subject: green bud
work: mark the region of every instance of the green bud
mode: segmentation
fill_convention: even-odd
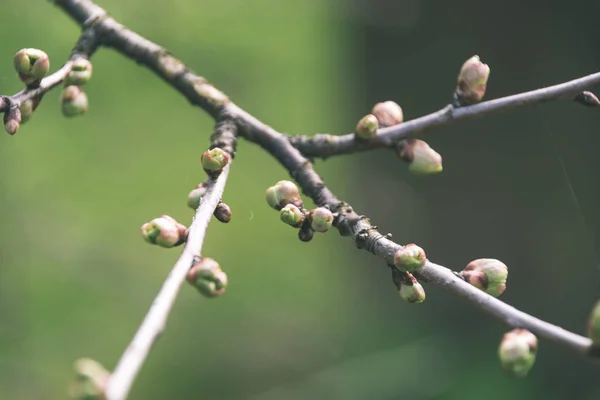
[[[309,216],[311,227],[314,231],[319,232],[327,232],[332,225],[334,217],[332,212],[328,209],[323,207],[319,207],[310,211]]]
[[[481,62],[479,56],[475,55],[466,61],[463,65],[458,76],[458,84],[454,96],[456,106],[462,106],[476,103],[482,100],[485,94],[487,82],[490,74],[490,69],[488,65]]]
[[[574,101],[586,106],[591,107],[600,107],[600,101],[597,96],[593,93],[589,91],[584,91],[580,93],[574,98]]]
[[[208,183],[204,182],[200,184],[188,194],[188,196],[187,205],[191,208],[195,210],[199,207],[201,199],[206,193],[207,189],[207,184]]]
[[[218,263],[211,258],[204,257],[195,263],[190,269],[187,274],[186,279],[189,283],[197,288],[201,294],[209,298],[216,297],[224,293],[228,283],[227,275],[221,269]]]
[[[417,270],[421,268],[425,265],[426,260],[426,254],[422,248],[414,244],[409,244],[400,249],[396,252],[394,256],[394,265],[400,270],[406,272],[412,272]]]
[[[70,397],[77,400],[104,400],[106,386],[110,376],[110,374],[101,364],[94,360],[86,358],[82,358],[75,362],[74,367],[76,374],[75,382],[70,386]]]
[[[508,269],[506,265],[500,261],[495,259],[477,259],[470,262],[460,274],[464,280],[481,290],[495,297],[499,296],[505,291],[508,273]]]
[[[214,212],[214,214],[215,218],[221,222],[226,223],[230,222],[232,217],[232,212],[230,207],[226,204],[222,202],[220,202],[217,206]]]
[[[412,274],[408,273],[401,272],[397,270],[392,271],[393,280],[395,284],[399,291],[399,295],[406,301],[410,303],[421,303],[426,299],[426,295],[423,287]]]
[[[21,123],[23,124],[29,121],[33,115],[34,109],[34,101],[33,99],[29,99],[22,102],[21,103],[19,109],[21,113]]]
[[[410,139],[402,142],[398,149],[398,156],[403,160],[409,163],[409,171],[417,175],[433,174],[443,171],[442,162],[442,157],[425,142],[417,139]]]
[[[183,225],[179,223],[171,217],[166,215],[162,216],[142,225],[141,229],[143,238],[149,243],[168,248],[180,245],[186,241],[188,233],[188,229]]]
[[[376,104],[373,108],[372,113],[377,119],[380,127],[387,127],[399,124],[403,122],[403,111],[401,107],[396,103],[392,101],[384,101]]]
[[[588,335],[592,341],[594,346],[600,347],[600,300],[595,305],[590,316],[588,326]]]
[[[40,79],[44,77],[48,74],[50,67],[49,58],[47,54],[41,50],[28,48],[29,49],[22,49],[16,53],[14,60],[14,67],[20,75],[33,78]]]
[[[266,198],[268,205],[277,210],[280,210],[288,204],[293,204],[299,208],[302,208],[303,206],[298,187],[293,182],[284,180],[278,182],[273,186],[269,187],[266,191]]]
[[[369,114],[362,118],[358,123],[355,130],[355,137],[361,140],[366,140],[374,138],[377,134],[377,130],[379,126],[378,119],[373,114]]]
[[[289,204],[282,208],[280,212],[280,217],[281,221],[293,227],[297,228],[301,227],[305,220],[305,216],[303,212],[299,208],[292,204]]]
[[[226,152],[220,148],[216,147],[215,148],[208,150],[202,154],[201,160],[202,166],[204,170],[210,177],[215,178],[219,175],[224,167],[229,163],[230,159],[230,155]]]
[[[298,233],[298,238],[303,242],[310,242],[312,239],[314,235],[314,230],[309,226],[305,223],[300,229]]]
[[[71,70],[65,79],[65,85],[73,85],[80,86],[85,84],[91,79],[92,73],[92,64],[88,59],[80,57],[73,61],[71,65]]]
[[[21,122],[21,112],[19,108],[13,105],[10,109],[5,112],[3,117],[4,125],[6,132],[10,134],[10,135],[14,135],[18,130],[20,126]]]
[[[73,117],[78,116],[83,114],[87,111],[88,107],[88,100],[87,96],[81,87],[72,85],[65,87],[62,91],[60,99],[62,107],[62,112],[65,117]]]
[[[504,370],[514,377],[520,378],[525,377],[533,366],[535,361],[537,350],[537,340],[536,336],[527,330],[523,329],[514,329],[503,336],[498,352],[501,364]]]

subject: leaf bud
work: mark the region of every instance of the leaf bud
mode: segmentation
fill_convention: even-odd
[[[48,74],[50,67],[49,58],[47,54],[40,49],[26,48],[17,52],[14,58],[14,66],[21,79],[28,78],[30,83],[36,80],[44,77]],[[24,80],[26,84],[28,83]]]
[[[213,214],[217,220],[218,220],[223,223],[229,223],[231,220],[232,216],[232,212],[230,207],[226,204],[222,202],[219,202],[219,203],[215,209],[214,214]]]
[[[355,130],[355,135],[357,139],[362,140],[368,140],[374,138],[377,134],[377,130],[379,126],[378,119],[373,114],[369,114],[362,118],[358,123]]]
[[[481,62],[479,56],[475,55],[466,61],[463,65],[458,76],[457,83],[457,87],[454,94],[455,106],[459,107],[476,103],[482,100],[485,94],[487,82],[490,74],[490,69],[488,65]]]
[[[417,139],[409,139],[404,141],[399,145],[398,152],[398,156],[403,160],[409,163],[409,171],[417,175],[422,175],[438,173],[443,170],[441,155],[434,150],[424,141]]]
[[[498,353],[502,367],[506,372],[515,377],[521,378],[526,376],[533,366],[535,361],[537,350],[538,341],[535,335],[529,331],[524,329],[514,329],[504,335],[499,348]]]
[[[76,374],[76,378],[69,390],[70,397],[77,400],[101,400],[105,399],[105,394],[106,386],[110,376],[110,374],[101,364],[94,360],[87,358],[82,358],[75,362],[74,367]]]
[[[206,182],[202,182],[194,189],[188,194],[187,205],[194,210],[195,210],[199,207],[201,199],[207,192],[208,186]]]
[[[280,217],[281,221],[291,226],[296,228],[300,228],[304,222],[305,216],[303,212],[299,208],[292,204],[289,204],[282,208],[280,212]]]
[[[224,167],[229,163],[230,159],[230,155],[226,152],[220,148],[216,147],[215,148],[208,150],[202,154],[201,160],[203,169],[210,177],[215,178],[219,175]]]
[[[21,112],[19,108],[15,106],[11,106],[10,109],[5,112],[3,118],[4,125],[6,132],[10,134],[10,135],[14,135],[18,130],[20,126],[21,122]]]
[[[292,204],[301,209],[303,206],[298,187],[293,182],[284,180],[278,182],[273,186],[269,187],[266,191],[266,199],[269,206],[277,210],[280,210],[288,204]]]
[[[88,99],[86,93],[78,86],[71,85],[65,87],[62,92],[60,99],[62,107],[62,112],[65,117],[73,117],[78,116],[83,114],[87,111],[88,107]]]
[[[196,261],[186,275],[186,279],[192,286],[196,287],[201,294],[210,298],[216,297],[224,293],[228,283],[228,279],[226,273],[222,271],[218,263],[213,258],[203,257]]]
[[[377,118],[380,127],[387,127],[399,124],[403,122],[403,111],[401,107],[396,103],[392,101],[386,101],[378,103],[374,106],[372,110],[372,114]]]
[[[143,238],[149,243],[168,248],[180,245],[186,241],[188,233],[188,229],[171,217],[166,215],[162,216],[142,225],[141,230]]]
[[[79,57],[72,62],[70,71],[65,79],[65,85],[75,85],[80,86],[85,84],[91,79],[92,73],[92,64],[87,58]]]
[[[309,212],[309,218],[311,227],[314,231],[319,232],[327,232],[332,225],[334,217],[332,212],[328,209],[324,207],[319,207],[314,209]]]
[[[400,270],[406,272],[412,272],[417,270],[421,268],[425,265],[426,260],[426,255],[423,249],[415,244],[408,244],[394,254],[394,265]]]
[[[600,347],[600,300],[595,305],[590,316],[588,324],[588,335],[596,347]]]
[[[508,273],[508,269],[506,265],[500,261],[495,259],[476,259],[469,263],[460,274],[465,281],[478,288],[495,297],[499,297],[505,290]]]

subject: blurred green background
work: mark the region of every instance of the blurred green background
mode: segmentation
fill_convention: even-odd
[[[563,399],[600,399],[599,366],[542,340],[537,364],[526,380],[512,380],[501,372],[496,356],[498,342],[507,328],[436,287],[427,287],[427,302],[409,306],[398,297],[384,264],[333,231],[302,244],[265,204],[264,189],[288,174],[257,147],[242,140],[224,197],[235,213],[230,225],[211,224],[203,253],[218,260],[232,281],[227,294],[210,301],[184,286],[164,334],[147,361],[131,393],[130,399]],[[33,119],[13,137],[0,135],[0,399],[64,399],[75,358],[90,356],[112,369],[136,330],[179,252],[150,247],[140,239],[139,226],[162,213],[188,222],[193,214],[185,205],[187,193],[204,178],[198,159],[208,144],[213,122],[146,70],[108,49],[94,55],[94,78],[87,87],[91,108],[84,118],[68,120],[60,115],[57,90],[47,95]],[[408,119],[439,109],[449,101],[460,64],[475,53],[492,67],[487,99],[576,78],[598,70],[598,2],[516,1],[329,0],[281,1],[276,0],[130,1],[97,1],[121,22],[172,51],[251,113],[277,129],[290,133],[349,132],[375,102],[390,99],[401,103]],[[511,269],[504,301],[581,334],[600,288],[598,156],[600,113],[569,103],[554,103],[520,109],[426,133],[426,140],[444,156],[444,174],[416,179],[391,152],[379,151],[316,162],[316,167],[333,190],[401,242],[422,244],[431,259],[459,270],[472,258],[501,258]],[[13,94],[21,87],[12,69],[12,55],[23,46],[46,50],[57,68],[67,57],[80,29],[46,0],[3,0],[0,12],[0,93]]]

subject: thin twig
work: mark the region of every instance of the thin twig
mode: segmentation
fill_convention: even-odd
[[[107,400],[122,400],[126,398],[135,378],[153,345],[164,329],[170,312],[188,271],[192,265],[194,258],[200,256],[201,250],[207,229],[213,213],[223,194],[230,167],[230,163],[223,170],[217,179],[209,181],[207,193],[203,197],[190,227],[187,241],[181,255],[163,284],[152,305],[137,332],[118,363],[107,384],[106,393]]]
[[[576,95],[589,88],[600,84],[600,73],[596,73],[587,76],[556,85],[483,102],[469,106],[458,108],[449,105],[438,111],[394,126],[379,129],[376,137],[368,141],[356,141],[354,133],[342,135],[320,134],[309,136],[291,135],[289,139],[304,155],[310,158],[321,157],[325,158],[337,155],[347,154],[379,148],[393,148],[398,141],[424,132],[431,129],[452,124],[461,121],[531,104],[564,99],[573,100]]]

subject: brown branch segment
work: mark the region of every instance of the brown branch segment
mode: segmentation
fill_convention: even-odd
[[[455,108],[451,105],[431,114],[390,127],[379,129],[376,137],[368,141],[356,141],[354,133],[342,135],[320,134],[313,136],[290,136],[288,140],[306,156],[312,158],[320,157],[325,158],[333,156],[380,148],[393,148],[398,141],[423,133],[428,130],[461,121],[519,107],[548,101],[564,99],[572,100],[584,90],[594,86],[600,84],[600,73],[595,73],[584,77],[548,87],[487,101],[473,105],[459,108]]]

